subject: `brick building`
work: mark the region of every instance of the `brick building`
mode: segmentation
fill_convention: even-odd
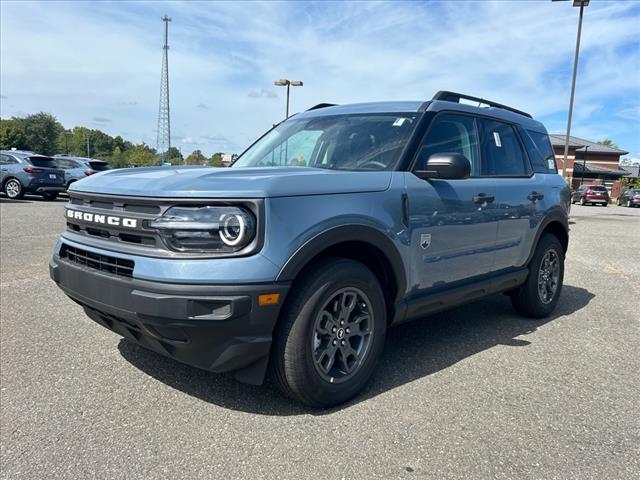
[[[569,149],[567,159],[567,177],[571,179],[571,188],[577,188],[581,183],[588,184],[602,184],[608,187],[612,197],[618,197],[619,179],[629,173],[619,167],[620,157],[629,152],[576,137],[570,135],[569,142]],[[555,153],[558,170],[561,173],[564,154],[565,134],[551,134],[549,136]]]

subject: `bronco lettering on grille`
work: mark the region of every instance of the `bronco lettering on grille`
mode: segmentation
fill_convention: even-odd
[[[87,222],[109,225],[110,226],[120,226],[130,228],[137,228],[137,219],[90,213],[91,212],[83,212],[72,209],[67,209],[67,213],[66,216],[71,219],[81,220]]]

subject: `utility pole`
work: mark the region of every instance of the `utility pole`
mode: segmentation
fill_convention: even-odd
[[[170,117],[169,88],[168,61],[168,52],[169,48],[168,41],[168,24],[171,20],[170,16],[164,15],[161,19],[164,23],[165,31],[161,74],[159,107],[157,131],[157,150],[161,157],[162,161],[168,160],[168,153],[171,146]]]
[[[575,53],[574,59],[572,81],[571,91],[565,142],[564,151],[562,172],[562,176],[566,179],[566,169],[568,152],[573,109],[575,90],[579,53],[584,7],[589,5],[589,0],[574,0],[573,4],[574,8],[579,6],[580,10]]]

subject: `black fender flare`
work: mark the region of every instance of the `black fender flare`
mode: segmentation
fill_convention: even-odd
[[[406,291],[406,274],[401,255],[391,239],[378,229],[365,225],[343,225],[330,228],[315,236],[307,241],[291,255],[277,275],[276,281],[293,281],[303,268],[315,257],[321,252],[333,246],[346,242],[354,241],[366,243],[380,250],[385,256],[391,266],[397,287],[396,302],[400,301],[404,296]]]

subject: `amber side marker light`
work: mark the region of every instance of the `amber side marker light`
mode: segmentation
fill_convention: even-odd
[[[278,293],[272,293],[270,294],[262,294],[258,296],[258,302],[259,306],[263,306],[274,305],[278,303],[280,299],[280,294]]]

